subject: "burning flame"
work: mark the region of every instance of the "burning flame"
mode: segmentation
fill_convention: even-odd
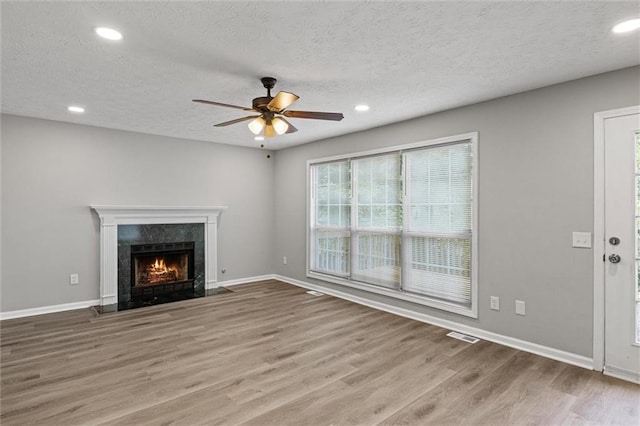
[[[158,260],[157,258],[155,259],[154,268],[155,270],[159,270],[161,269],[165,270],[166,268],[164,261],[164,259],[162,259]]]
[[[163,275],[167,274],[171,272],[175,272],[177,275],[178,269],[174,265],[167,267],[163,258],[159,258],[161,259],[156,258],[154,263],[152,266],[152,273],[156,275]]]
[[[187,279],[187,275],[188,269],[184,269],[188,266],[181,264],[181,260],[170,257],[165,261],[164,256],[154,257],[142,258],[139,263],[136,259],[134,286],[168,283]]]

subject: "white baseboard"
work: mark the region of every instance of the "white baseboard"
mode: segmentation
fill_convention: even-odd
[[[207,289],[215,288],[220,287],[227,287],[237,285],[250,283],[260,281],[276,279],[274,274],[268,274],[264,275],[243,278],[232,280],[222,281],[218,281],[212,286],[207,286]]]
[[[12,319],[32,316],[66,311],[86,308],[99,305],[100,302],[97,298],[96,300],[92,300],[56,305],[26,309],[4,312],[0,312],[0,320]]]
[[[100,305],[100,299],[93,300],[41,307],[12,311],[0,312],[0,320],[20,318],[44,314],[67,311],[70,310],[87,308],[91,306],[96,306]],[[274,279],[274,274],[269,274],[265,275],[244,278],[226,281],[220,281],[209,283],[207,283],[207,289],[215,288],[225,286],[225,287],[265,280]]]
[[[603,374],[620,379],[638,384],[640,384],[640,374],[636,372],[618,368],[604,365]]]
[[[315,290],[330,295],[397,315],[456,331],[506,346],[591,370],[593,369],[593,359],[579,355],[530,342],[506,336],[440,318],[387,304],[374,301],[344,292],[312,284],[299,280],[274,274],[273,278],[287,283],[308,289]]]

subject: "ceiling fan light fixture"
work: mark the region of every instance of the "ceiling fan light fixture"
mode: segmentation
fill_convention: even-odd
[[[95,30],[96,34],[105,39],[114,41],[121,40],[123,37],[121,33],[116,30],[110,28],[104,27],[96,27]]]
[[[266,122],[263,117],[259,117],[249,122],[248,127],[253,134],[255,135],[259,135],[262,131],[266,124]]]
[[[635,18],[619,23],[612,28],[613,32],[618,34],[630,32],[636,30],[640,28],[640,18]]]
[[[288,130],[289,126],[285,121],[280,118],[276,117],[272,119],[271,123],[275,131],[278,135],[282,135],[283,134]]]
[[[339,121],[344,118],[342,113],[311,111],[297,111],[286,109],[300,97],[292,93],[281,91],[275,97],[271,97],[271,90],[275,85],[276,79],[272,77],[264,77],[260,80],[267,91],[267,96],[257,97],[252,100],[252,107],[246,107],[201,99],[193,99],[193,102],[201,103],[249,111],[255,114],[215,124],[214,127],[225,127],[230,125],[249,121],[248,128],[257,137],[271,138],[275,136],[298,132],[297,128],[286,119],[295,118]]]
[[[276,136],[277,134],[273,126],[274,125],[268,124],[264,127],[264,136],[268,138],[271,138]]]

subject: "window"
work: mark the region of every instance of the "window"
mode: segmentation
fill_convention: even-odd
[[[475,185],[477,133],[383,150],[309,162],[310,193],[308,276],[380,293],[474,317],[477,311],[475,300],[477,294],[475,258],[476,236],[474,229],[476,209]]]

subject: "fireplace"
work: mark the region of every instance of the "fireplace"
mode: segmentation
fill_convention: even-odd
[[[169,242],[163,243],[131,245],[131,302],[135,304],[155,299],[159,297],[170,298],[189,298],[194,296],[194,252],[195,242]]]
[[[100,309],[103,313],[149,305],[148,300],[165,298],[161,295],[149,296],[149,292],[162,293],[169,286],[178,287],[185,286],[188,293],[191,286],[189,281],[193,280],[193,297],[204,297],[207,289],[217,287],[217,239],[218,215],[228,207],[224,206],[191,206],[183,207],[161,206],[116,206],[94,205],[90,208],[98,214],[100,224]],[[136,266],[132,262],[131,247],[184,242],[194,242],[193,252],[184,246],[176,251],[188,250],[194,263],[187,262],[189,270],[186,280],[170,281],[158,278],[140,281],[135,285],[135,275],[132,271]],[[132,303],[131,297],[133,292],[152,299]],[[148,255],[174,251],[175,248],[161,247]],[[155,257],[152,263],[155,269]]]
[[[195,223],[173,224],[119,225],[117,230],[118,244],[118,310],[130,309],[205,296],[205,245],[203,224]]]

